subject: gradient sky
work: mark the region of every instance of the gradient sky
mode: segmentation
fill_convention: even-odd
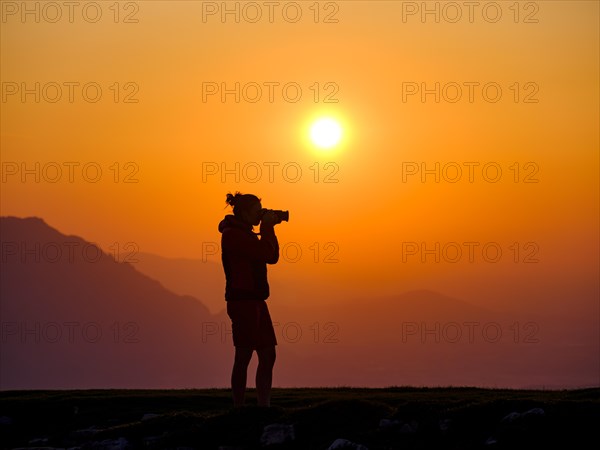
[[[599,201],[599,3],[594,1],[558,1],[520,2],[517,24],[513,2],[499,2],[503,16],[495,24],[482,15],[483,1],[469,23],[467,7],[462,6],[462,20],[450,24],[450,8],[437,24],[433,16],[403,15],[413,3],[386,1],[321,2],[319,22],[315,24],[311,2],[299,2],[303,16],[296,24],[286,21],[278,8],[270,24],[266,5],[260,22],[201,15],[208,2],[182,1],[121,2],[119,23],[114,22],[113,2],[101,2],[102,18],[89,24],[77,9],[70,24],[66,7],[56,24],[30,15],[8,14],[22,2],[2,2],[0,75],[3,85],[0,136],[3,177],[0,196],[2,215],[39,216],[62,232],[81,236],[106,248],[135,241],[140,251],[171,257],[202,258],[202,243],[220,242],[217,224],[230,209],[224,209],[226,193],[238,190],[262,197],[264,207],[290,210],[290,221],[276,227],[281,245],[299,246],[303,252],[300,262],[272,268],[273,276],[286,270],[311,283],[351,289],[356,296],[429,288],[455,294],[463,284],[489,277],[491,291],[501,288],[510,294],[510,279],[530,272],[566,283],[591,282],[569,306],[558,301],[555,308],[597,308]],[[485,262],[477,249],[474,263],[468,263],[467,246],[459,263],[420,261],[420,253],[402,262],[402,247],[407,241],[430,246],[452,242],[498,243],[504,252],[499,264]],[[286,101],[277,87],[271,104],[266,87],[257,103],[210,96],[203,102],[203,82],[224,83],[231,89],[236,83],[299,83],[303,97],[296,103]],[[96,103],[85,102],[78,87],[70,104],[66,86],[58,103],[6,94],[10,87],[39,83],[99,83],[103,97]],[[345,129],[341,145],[330,152],[318,151],[307,138],[307,125],[326,114],[337,118]],[[436,163],[463,166],[462,179],[453,183],[428,176],[423,184],[418,174],[402,180],[406,162],[433,168]],[[403,99],[403,83],[446,86],[452,96],[451,82],[463,86],[463,98],[456,103],[415,95]],[[265,170],[258,182],[206,174],[206,168],[225,163],[230,168],[255,162]],[[33,168],[36,162],[53,174],[52,163],[66,167],[56,183],[8,173],[15,165]],[[495,104],[482,98],[481,85],[498,82],[503,95]],[[104,170],[98,183],[86,182],[80,168],[92,162]],[[499,182],[486,182],[480,170],[488,162],[502,168]],[[280,169],[286,164],[303,169],[298,182],[286,180]],[[335,242],[339,263],[323,263],[327,242]],[[65,162],[79,163],[71,184]],[[522,259],[534,248],[538,263],[524,264]],[[479,83],[471,104],[465,83]],[[132,92],[135,84],[137,103],[123,103],[123,96]],[[123,182],[132,167],[137,167],[136,183]],[[335,85],[337,104],[322,101]],[[478,164],[471,184],[465,162]],[[279,164],[270,183],[266,163]],[[510,246],[517,241],[520,251],[517,264]],[[119,83],[120,102],[114,103],[114,83]],[[316,242],[321,250],[316,263],[311,245]],[[536,88],[534,104],[522,101]],[[522,182],[536,168],[535,183]],[[115,161],[120,169],[118,183],[113,181]],[[138,23],[122,23],[128,12]],[[338,23],[322,23],[328,12]],[[315,82],[321,95],[318,102],[313,98]],[[326,174],[332,174],[335,183],[324,183]],[[515,103],[515,83],[519,83],[519,101]],[[519,167],[519,181],[515,178],[514,163]],[[531,299],[531,308],[545,299]],[[320,168],[316,181],[314,163]]]

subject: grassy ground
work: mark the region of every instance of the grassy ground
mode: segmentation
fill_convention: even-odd
[[[54,391],[0,391],[0,440],[2,448],[36,447],[122,448],[107,440],[125,438],[130,448],[188,448],[211,449],[225,448],[246,449],[260,448],[260,438],[266,425],[274,423],[294,424],[295,440],[271,446],[275,449],[326,449],[339,437],[372,449],[402,449],[551,448],[599,448],[600,438],[597,427],[600,422],[600,389],[565,390],[559,391],[458,388],[421,388],[398,387],[378,389],[356,388],[281,388],[272,390],[271,408],[257,407],[255,389],[247,391],[247,407],[232,409],[231,391],[226,389],[176,390],[76,390]],[[544,414],[532,414],[502,421],[511,412],[523,413],[534,408],[543,408]],[[380,419],[398,420],[392,427],[380,427]],[[158,415],[141,420],[147,412]]]

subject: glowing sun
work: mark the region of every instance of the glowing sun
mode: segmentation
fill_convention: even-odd
[[[336,120],[329,118],[322,118],[313,123],[310,129],[310,137],[313,143],[318,147],[324,149],[328,149],[334,147],[340,140],[342,136],[342,128]]]

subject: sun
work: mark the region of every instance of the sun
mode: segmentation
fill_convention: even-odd
[[[336,120],[329,118],[321,118],[313,123],[310,129],[310,137],[313,143],[318,147],[324,149],[332,148],[338,144],[342,136],[342,127]]]

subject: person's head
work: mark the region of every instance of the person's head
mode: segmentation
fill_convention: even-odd
[[[261,211],[262,210],[261,199],[252,194],[241,194],[238,190],[234,195],[228,192],[226,199],[226,203],[232,206],[234,215],[241,220],[246,223],[254,226],[259,224],[262,216]]]

